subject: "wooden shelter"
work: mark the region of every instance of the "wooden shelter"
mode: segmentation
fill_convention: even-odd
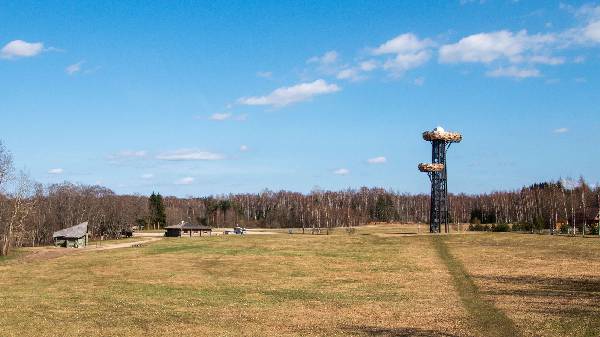
[[[210,236],[212,233],[212,229],[211,227],[193,224],[187,223],[183,221],[179,224],[165,227],[166,232],[165,233],[165,237],[181,237],[184,235],[188,235],[191,237],[195,235],[202,236],[202,233],[208,233]]]
[[[58,247],[75,248],[83,247],[87,246],[88,242],[88,222],[84,222],[84,223],[57,231],[53,233],[53,237],[54,245]]]

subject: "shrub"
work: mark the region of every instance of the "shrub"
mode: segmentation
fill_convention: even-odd
[[[479,223],[473,223],[469,225],[469,231],[488,231],[490,230],[490,226],[486,225],[483,225]]]
[[[532,230],[532,228],[531,224],[525,223],[516,223],[518,224],[513,224],[512,229],[512,231],[529,232],[533,231]]]
[[[511,227],[507,224],[497,224],[493,226],[492,229],[493,232],[507,232],[511,231]]]

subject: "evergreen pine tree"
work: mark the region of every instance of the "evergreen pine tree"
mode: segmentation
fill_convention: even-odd
[[[153,192],[149,199],[149,223],[153,226],[160,228],[166,226],[166,216],[165,209],[162,196],[158,192],[158,194]]]

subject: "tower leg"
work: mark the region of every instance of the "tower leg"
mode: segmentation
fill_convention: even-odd
[[[433,172],[431,176],[431,197],[430,220],[430,232],[435,233],[440,233],[442,225],[444,226],[444,231],[448,233],[448,212],[447,189],[447,177],[445,165],[446,163],[446,142],[442,140],[434,140],[432,143],[432,163],[444,164],[444,170],[439,172]]]

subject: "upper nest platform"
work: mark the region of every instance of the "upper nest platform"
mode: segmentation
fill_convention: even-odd
[[[439,172],[444,170],[444,164],[438,163],[421,163],[418,165],[418,169],[422,172]]]
[[[440,127],[439,127],[431,131],[427,131],[423,133],[423,139],[427,141],[442,140],[448,142],[454,142],[459,143],[462,139],[462,135],[459,133],[446,131]]]

